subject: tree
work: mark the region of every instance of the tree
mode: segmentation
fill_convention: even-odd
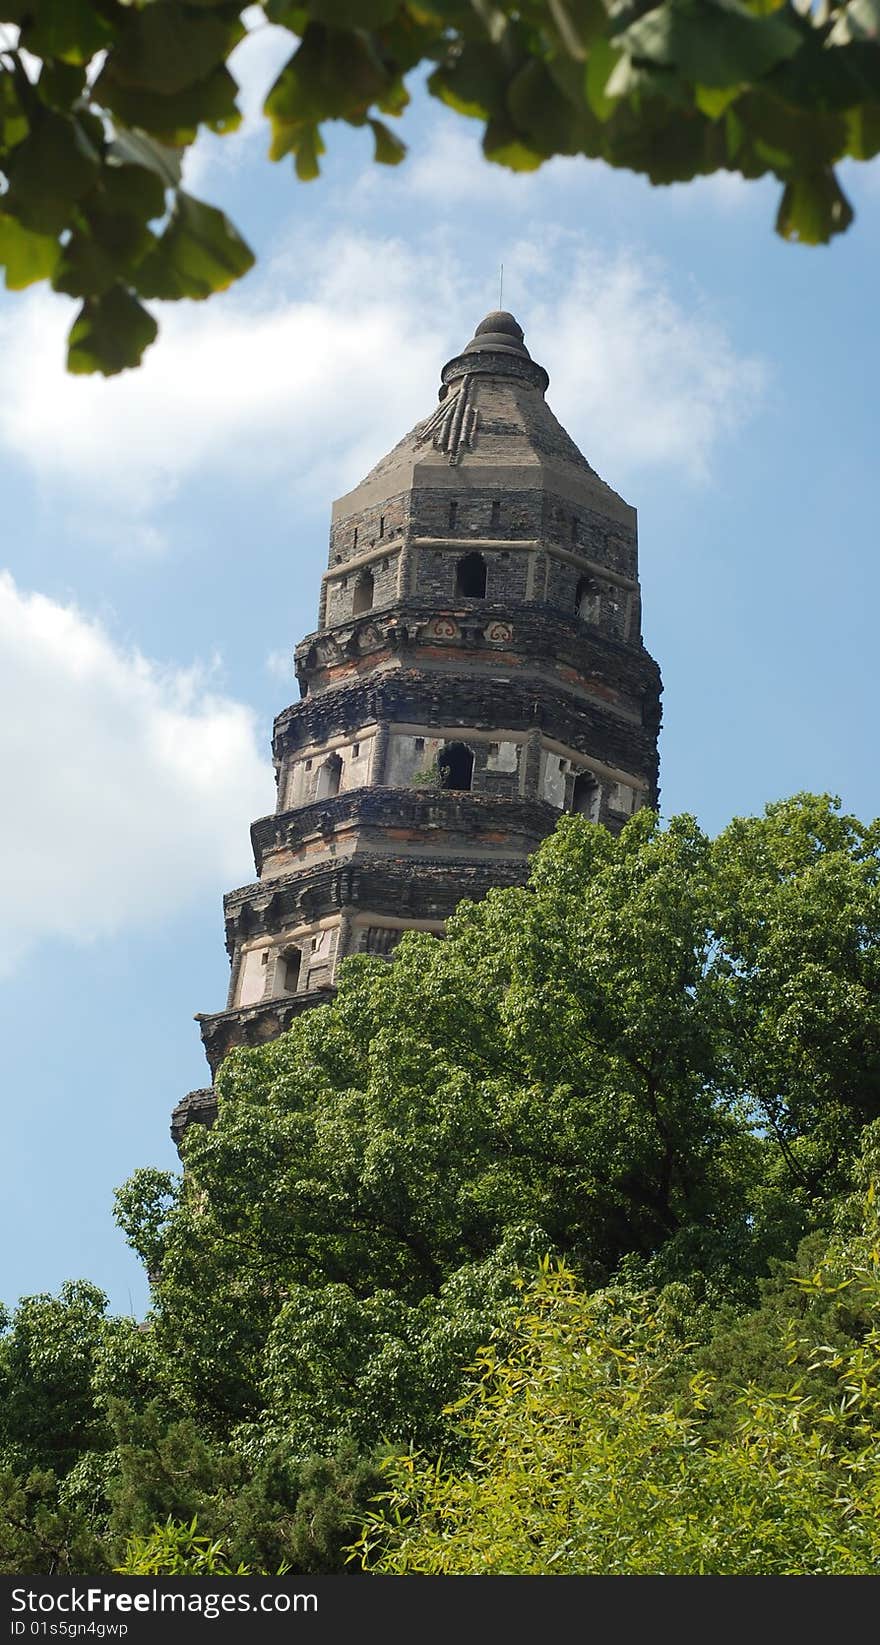
[[[186,1173],[169,1207],[166,1182],[136,1175],[122,1199],[123,1225],[155,1275],[152,1329],[138,1338],[123,1376],[219,1434],[238,1421],[304,1452],[353,1439],[361,1448],[437,1431],[439,1409],[454,1391],[462,1359],[512,1306],[515,1273],[548,1251],[563,1253],[591,1285],[603,1285],[622,1263],[649,1283],[700,1278],[710,1297],[750,1300],[771,1256],[788,1256],[845,1187],[864,1124],[879,1113],[880,837],[823,800],[804,796],[732,825],[713,843],[686,817],[664,827],[644,811],[616,839],[583,818],[565,818],[536,856],[529,888],[498,891],[457,911],[442,942],[423,933],[406,936],[391,963],[363,956],[344,965],[336,1003],[307,1013],[277,1042],[229,1057],[219,1077],[220,1116],[213,1129],[191,1128]]]
[[[292,55],[265,98],[272,160],[291,156],[300,180],[317,176],[327,122],[339,120],[370,130],[377,162],[396,165],[406,150],[382,116],[399,117],[409,100],[406,78],[429,66],[428,90],[454,111],[483,121],[486,158],[515,169],[532,169],[557,154],[584,154],[666,184],[727,169],[752,179],[770,173],[784,184],[776,228],[788,239],[818,244],[845,230],[853,216],[833,169],[841,158],[868,159],[880,150],[880,0],[683,0],[260,0],[266,19],[291,31]],[[229,58],[244,32],[241,0],[0,0],[0,260],[12,290],[39,279],[83,302],[69,336],[68,369],[109,374],[137,364],[158,330],[147,302],[206,297],[245,273],[254,261],[250,250],[224,215],[181,188],[180,157],[202,128],[224,134],[240,122]]]
[[[151,1275],[152,1309],[145,1323],[109,1319],[88,1287],[25,1304],[0,1343],[0,1462],[10,1473],[0,1499],[0,1557],[75,1569],[86,1535],[117,1565],[129,1537],[150,1540],[156,1526],[192,1525],[236,1567],[335,1570],[357,1532],[384,1453],[442,1450],[450,1467],[466,1468],[468,1443],[445,1410],[461,1396],[465,1366],[492,1336],[499,1359],[514,1338],[520,1278],[548,1257],[564,1260],[590,1295],[662,1293],[666,1338],[694,1338],[689,1374],[712,1372],[701,1418],[706,1435],[726,1443],[724,1393],[752,1376],[768,1397],[778,1395],[780,1276],[760,1293],[771,1262],[790,1261],[804,1235],[823,1242],[838,1204],[849,1217],[850,1172],[880,1103],[880,826],[864,827],[827,798],[799,795],[708,839],[692,819],[636,814],[617,839],[582,817],[565,817],[533,859],[530,883],[459,907],[443,939],[410,932],[389,961],[365,955],[345,962],[335,1003],[306,1013],[276,1042],[230,1055],[219,1074],[217,1123],[187,1132],[184,1176],[141,1170],[119,1194],[118,1218]],[[867,1329],[864,1308],[823,1318],[821,1340],[842,1353]],[[680,1401],[680,1355],[646,1358],[652,1388]]]
[[[365,1567],[378,1574],[758,1575],[875,1574],[880,1553],[877,1508],[880,1497],[880,1223],[871,1191],[863,1231],[847,1241],[832,1240],[815,1272],[800,1281],[809,1305],[778,1343],[774,1370],[788,1361],[784,1385],[777,1390],[755,1382],[736,1392],[729,1434],[713,1438],[704,1416],[716,1392],[710,1372],[696,1371],[663,1295],[618,1287],[584,1295],[567,1269],[546,1264],[524,1298],[512,1345],[491,1344],[478,1354],[468,1390],[455,1406],[470,1455],[463,1469],[421,1454],[388,1460],[386,1488],[355,1549]],[[825,1343],[824,1322],[842,1303],[863,1315],[863,1331],[833,1347]],[[828,1376],[824,1398],[809,1383],[817,1370]]]

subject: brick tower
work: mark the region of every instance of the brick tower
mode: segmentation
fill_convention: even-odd
[[[331,998],[339,959],[358,951],[387,955],[407,928],[439,932],[458,901],[525,880],[528,858],[563,810],[581,812],[617,831],[634,810],[657,801],[660,677],[642,642],[635,511],[599,478],[546,405],[547,372],[531,359],[514,316],[496,311],[481,322],[472,341],[442,369],[439,405],[333,507],[328,568],[322,581],[317,629],[294,654],[302,699],[277,717],[272,742],[278,789],[277,810],[251,827],[257,881],[226,896],[224,905],[231,978],[227,1009],[198,1017],[211,1074],[232,1046],[258,1044],[282,1032],[298,1012]],[[213,1093],[192,1092],[175,1111],[172,1132],[213,1116]]]

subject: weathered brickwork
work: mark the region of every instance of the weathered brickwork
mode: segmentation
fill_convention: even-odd
[[[545,403],[548,373],[530,358],[515,319],[496,313],[483,322],[471,343],[443,368],[439,404],[333,510],[328,568],[321,585],[317,629],[295,649],[301,700],[278,715],[272,743],[278,782],[276,811],[251,828],[257,881],[228,894],[224,906],[231,975],[226,1009],[198,1017],[212,1076],[229,1050],[274,1038],[302,1011],[330,999],[339,962],[354,953],[388,956],[407,929],[441,933],[458,902],[526,881],[530,856],[564,810],[579,812],[617,831],[638,808],[658,801],[659,670],[642,643],[635,512],[597,476]],[[212,1092],[200,1090],[175,1109],[172,1132],[178,1141],[189,1122],[211,1123]]]

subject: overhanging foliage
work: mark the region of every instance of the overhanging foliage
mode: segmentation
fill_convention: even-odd
[[[727,169],[750,179],[772,174],[783,184],[776,227],[786,239],[819,244],[848,228],[853,214],[834,171],[842,158],[868,159],[880,151],[880,0],[781,0],[359,0],[261,0],[266,20],[291,31],[291,57],[266,95],[271,159],[292,158],[300,180],[317,177],[328,121],[341,120],[369,131],[378,163],[398,164],[406,146],[386,123],[408,104],[407,76],[426,68],[430,93],[456,112],[482,121],[486,158],[514,169],[533,169],[557,154],[597,157],[663,185]],[[157,330],[148,301],[206,297],[248,272],[254,256],[226,216],[181,188],[181,157],[203,128],[224,135],[240,124],[236,82],[228,61],[256,8],[217,0],[0,0],[0,261],[12,290],[42,279],[83,303],[70,334],[70,370],[111,374],[138,363]]]

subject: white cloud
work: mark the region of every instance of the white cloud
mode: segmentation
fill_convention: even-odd
[[[67,377],[63,369],[63,335],[71,314],[67,304],[43,290],[23,295],[0,316],[0,445],[80,507],[100,502],[100,531],[152,552],[161,544],[154,517],[188,480],[218,474],[251,487],[269,485],[299,509],[320,508],[350,487],[434,403],[440,365],[465,342],[475,321],[493,304],[483,280],[457,258],[453,234],[440,227],[407,244],[393,236],[347,230],[300,236],[237,290],[201,305],[166,305],[160,338],[141,369],[108,381]],[[527,329],[529,346],[551,373],[551,403],[591,461],[615,483],[616,472],[659,463],[693,478],[707,474],[720,441],[753,410],[764,384],[761,364],[744,357],[687,283],[631,252],[611,258],[593,251],[583,235],[548,231],[513,245],[505,257],[505,304],[515,308]]]
[[[611,175],[607,167],[584,157],[558,157],[532,172],[516,172],[485,159],[482,150],[482,126],[474,122],[464,123],[444,114],[432,120],[426,137],[401,170],[401,179],[404,190],[422,201],[446,208],[467,203],[495,209],[500,205],[532,212],[549,186],[591,186]],[[382,180],[376,171],[368,178],[378,186]]]
[[[264,665],[268,674],[273,678],[283,682],[290,683],[293,677],[294,669],[292,650],[275,649],[268,653],[264,661]]]
[[[517,172],[484,159],[481,122],[464,121],[445,112],[435,113],[400,173],[400,189],[418,202],[445,212],[458,207],[484,208],[494,214],[502,206],[509,220],[527,216],[531,222],[544,213],[550,200],[557,220],[562,207],[566,220],[601,203],[604,209],[613,206],[625,190],[651,189],[647,179],[636,173],[620,172],[602,161],[581,155],[556,157],[533,171]],[[663,195],[681,211],[713,212],[725,216],[757,203],[762,213],[767,211],[766,190],[776,184],[747,180],[739,173],[720,171],[662,188]],[[380,193],[384,179],[376,167],[359,182],[360,193]]]
[[[610,260],[579,249],[569,236],[519,250],[510,264],[510,284],[534,294],[530,306],[530,343],[533,353],[550,367],[553,408],[592,463],[612,484],[650,466],[666,467],[694,482],[707,480],[719,445],[753,416],[767,389],[767,368],[760,359],[741,355],[696,289],[673,292],[661,263],[625,252]],[[568,263],[568,278],[550,297],[537,297],[561,257]]]
[[[0,891],[6,920],[0,970],[8,973],[27,952],[50,941],[93,942],[128,928],[152,927],[226,884],[250,878],[246,832],[252,818],[273,808],[272,772],[258,752],[254,716],[246,707],[214,692],[204,669],[166,669],[117,645],[99,622],[39,594],[19,592],[9,575],[0,574],[0,693],[6,706],[0,729],[4,800],[0,813]]]

